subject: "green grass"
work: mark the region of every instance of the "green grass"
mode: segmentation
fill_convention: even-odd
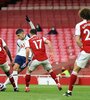
[[[24,93],[24,85],[19,85],[19,92],[13,92],[13,89],[11,85],[9,86],[8,86],[6,91],[2,92],[0,92],[0,100],[90,100],[90,86],[76,86],[74,87],[73,96],[69,97],[67,97],[63,96],[63,93],[67,90],[67,86],[63,86],[63,90],[62,91],[58,91],[57,87],[55,86],[50,86],[34,85],[29,86],[31,87],[31,91],[26,93],[25,91]]]

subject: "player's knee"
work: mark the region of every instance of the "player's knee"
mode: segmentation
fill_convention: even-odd
[[[13,67],[14,72],[15,71],[18,71],[19,69],[19,68],[15,66],[16,67]]]
[[[13,65],[13,70],[16,71],[20,70],[19,69],[19,64],[15,63],[14,67]]]
[[[75,68],[72,70],[78,73],[79,72],[81,68],[77,67],[79,68]]]

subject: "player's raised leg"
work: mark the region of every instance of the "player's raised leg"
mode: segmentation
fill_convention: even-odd
[[[49,73],[56,83],[59,90],[62,90],[62,88],[57,76],[56,75],[52,69],[48,71],[50,72]]]

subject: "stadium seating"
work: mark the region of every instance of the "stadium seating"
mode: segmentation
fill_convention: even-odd
[[[49,31],[49,29],[45,28],[44,30],[43,28],[43,33],[38,33],[39,36],[45,36],[49,39],[51,40],[53,46],[54,54],[54,60],[53,62],[50,58],[51,63],[56,62],[56,63],[60,63],[65,62],[66,64],[69,60],[74,59],[75,59],[78,54],[80,50],[76,43],[75,44],[75,39],[73,38],[74,34],[73,36],[74,29],[72,28],[73,29],[69,28],[71,29],[67,28],[58,28],[57,30],[58,34],[56,35],[46,35]],[[14,58],[16,54],[16,43],[17,39],[15,33],[16,29],[9,28],[7,29],[3,28],[1,29],[0,30],[0,37],[4,38],[4,39],[9,47],[10,51],[11,50],[13,57]],[[29,29],[24,28],[25,33],[29,33]],[[42,71],[42,68],[39,68],[39,71],[37,68],[38,72],[37,70],[35,73],[37,72],[37,75],[40,71],[41,69]],[[47,53],[49,57],[49,53],[50,53],[48,48],[46,47],[47,49]],[[83,71],[79,73],[81,74],[83,72],[83,74],[86,74],[85,70]],[[42,74],[43,73],[46,73],[43,69]],[[22,73],[26,73],[24,72],[26,71],[22,72]]]
[[[80,7],[87,6],[90,4],[89,0],[85,0],[81,2],[77,0],[72,0],[72,2],[69,0],[65,0],[61,1],[57,0],[42,0],[44,1],[40,0],[22,0],[21,2],[19,1],[15,4],[8,4],[8,6],[6,7],[2,7],[2,9],[0,11],[1,18],[0,19],[0,23],[1,21],[0,27],[5,28],[5,27],[12,28],[22,27],[27,28],[28,26],[26,22],[25,24],[25,16],[26,14],[30,16],[31,20],[35,23],[35,26],[38,22],[43,28],[49,28],[53,26],[58,27],[56,28],[65,27],[72,27],[72,29],[79,20],[80,20],[78,16],[77,17],[77,12]]]
[[[16,28],[20,27],[27,28],[28,25],[27,24],[25,21],[25,15],[28,15],[35,25],[38,23],[44,28],[51,28],[53,26],[58,27],[56,28],[65,27],[74,27],[75,23],[77,23],[79,19],[80,18],[76,18],[77,12],[77,10],[66,10],[68,11],[64,10],[40,10],[42,11],[38,10],[31,10],[27,11],[23,10],[25,11],[17,10],[9,10],[11,11],[5,10],[7,11],[0,11],[1,15],[0,13],[1,17],[0,22],[1,22],[0,27],[5,28],[5,27],[10,28]],[[71,18],[72,16],[72,20]]]
[[[75,43],[73,43],[74,39],[75,38],[71,38],[73,33],[71,33],[71,29],[67,28],[59,28],[57,29],[58,33],[57,35],[50,35],[46,34],[49,32],[49,29],[45,29],[47,28],[43,29],[43,33],[38,33],[39,36],[45,36],[49,39],[51,40],[53,46],[54,56],[54,60],[53,62],[50,58],[51,63],[56,62],[56,63],[67,62],[71,59],[75,59],[75,56],[76,58],[78,51],[79,53],[79,49]],[[15,57],[16,53],[16,39],[17,41],[15,33],[16,29],[9,28],[7,29],[4,28],[0,30],[0,35],[3,39],[4,37],[4,39],[9,47],[9,48],[11,51],[13,55],[13,59]],[[24,28],[25,33],[28,33],[29,31],[29,29]],[[47,53],[49,57],[50,54],[49,49],[46,47],[47,49]],[[46,73],[45,71],[44,73]]]

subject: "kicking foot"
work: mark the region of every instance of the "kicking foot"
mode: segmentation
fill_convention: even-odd
[[[70,93],[66,92],[62,95],[65,96],[69,96],[67,97],[72,96],[72,92],[68,92]]]
[[[30,90],[29,86],[28,88],[27,86],[25,89],[25,92],[29,92]]]
[[[2,87],[2,89],[0,91],[5,91],[6,89],[6,87]]]
[[[18,88],[14,88],[14,92],[19,92]]]
[[[57,84],[58,90],[60,90],[61,92],[62,88],[61,86],[60,83]]]

